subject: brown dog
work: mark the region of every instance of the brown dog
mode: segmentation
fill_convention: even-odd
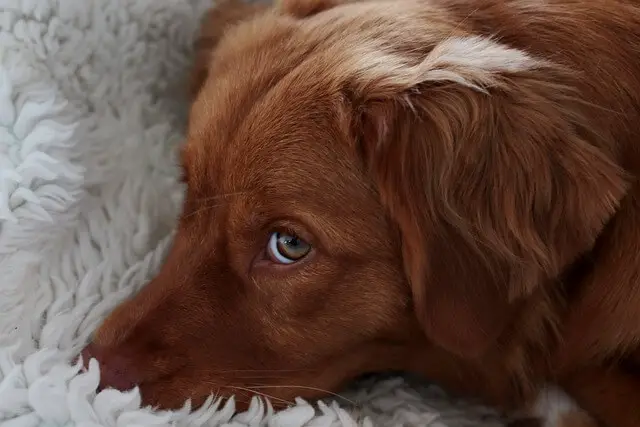
[[[285,402],[296,396],[317,396],[364,372],[397,369],[421,373],[455,391],[470,394],[505,408],[518,408],[530,402],[544,383],[556,381],[608,427],[640,427],[640,379],[635,372],[640,336],[640,153],[640,3],[630,0],[402,0],[350,2],[290,0],[273,8],[227,3],[211,11],[204,23],[194,78],[194,97],[183,161],[188,190],[174,245],[159,275],[135,297],[115,310],[100,328],[84,354],[102,362],[103,385],[127,388],[139,383],[144,401],[174,408],[190,397],[199,402],[212,392],[227,394],[265,393]]]

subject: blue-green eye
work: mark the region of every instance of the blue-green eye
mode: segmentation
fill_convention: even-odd
[[[277,232],[273,232],[270,237],[267,250],[269,257],[275,262],[282,264],[292,264],[304,258],[311,250],[311,245],[300,238],[292,234]]]

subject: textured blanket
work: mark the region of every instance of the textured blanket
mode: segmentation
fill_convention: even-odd
[[[110,389],[96,394],[100,368],[94,364],[84,373],[73,360],[101,319],[117,304],[145,284],[162,261],[180,205],[182,189],[179,183],[175,152],[184,130],[186,102],[182,94],[190,60],[190,47],[200,16],[211,0],[0,0],[0,425],[16,427],[47,426],[146,426],[165,425],[304,426],[401,425],[450,427],[503,425],[489,409],[452,400],[435,387],[395,377],[356,384],[348,394],[349,401],[303,402],[275,414],[267,401],[255,399],[249,411],[235,415],[233,399],[223,401],[214,397],[202,408],[192,411],[188,404],[181,411],[163,412],[141,407],[138,390],[122,393]]]

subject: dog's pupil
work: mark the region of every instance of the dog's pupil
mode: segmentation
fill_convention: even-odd
[[[283,240],[284,240],[285,245],[290,246],[295,248],[296,247],[300,245],[300,242],[298,238],[294,236],[285,236]]]

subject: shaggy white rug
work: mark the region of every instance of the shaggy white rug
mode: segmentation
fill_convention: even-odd
[[[452,401],[437,388],[396,378],[360,383],[349,395],[358,407],[298,401],[298,405],[274,415],[268,404],[256,399],[248,412],[234,415],[234,402],[211,399],[210,405],[196,411],[161,412],[141,407],[138,391],[123,393],[110,390],[95,394],[100,369],[93,363],[86,374],[71,362],[103,316],[148,280],[161,262],[182,197],[174,155],[184,129],[186,105],[182,92],[189,63],[190,45],[200,17],[210,0],[0,0],[0,423],[3,427],[60,426],[113,426],[124,427],[166,425],[303,426],[401,425],[450,427],[503,425],[491,411],[468,403]]]

